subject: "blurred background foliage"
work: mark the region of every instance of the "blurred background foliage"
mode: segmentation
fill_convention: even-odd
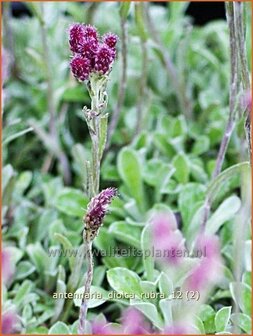
[[[80,246],[83,226],[81,219],[88,200],[82,188],[86,180],[84,162],[90,157],[90,144],[87,127],[82,115],[82,106],[91,104],[86,89],[71,76],[68,65],[70,58],[67,29],[72,22],[93,23],[102,34],[109,31],[122,35],[119,3],[93,3],[52,2],[42,4],[26,3],[30,16],[12,17],[9,3],[3,4],[3,41],[6,76],[3,87],[3,233],[4,247],[10,250],[16,267],[15,275],[4,290],[4,310],[14,306],[22,320],[22,333],[46,333],[58,319],[67,323],[59,331],[75,332],[78,309],[72,307],[72,301],[61,299],[56,302],[52,298],[52,292],[61,291],[73,292],[82,285],[86,265],[81,271],[70,257],[48,257],[48,249]],[[226,20],[214,20],[202,26],[193,25],[192,18],[185,14],[189,3],[173,2],[165,6],[151,4],[145,7],[149,14],[147,21],[132,5],[126,10],[127,32],[127,67],[126,94],[120,110],[119,120],[103,159],[101,182],[102,187],[117,186],[121,196],[114,201],[104,226],[93,244],[98,251],[112,246],[142,248],[143,228],[151,211],[166,206],[173,210],[188,241],[191,242],[197,231],[198,211],[202,206],[228,115],[229,71],[229,50]],[[226,277],[204,306],[196,324],[198,331],[209,333],[216,332],[215,317],[217,309],[234,304],[230,284],[233,283],[233,222],[241,204],[241,191],[238,170],[234,170],[218,187],[209,224],[212,228],[212,218],[216,215],[214,231],[219,233],[226,266]],[[106,257],[97,257],[93,285],[105,290],[111,289],[105,272],[115,267],[128,268],[146,280],[145,266],[140,257]],[[248,159],[241,116],[238,114],[238,122],[226,155],[224,170]],[[108,113],[112,115],[118,100],[122,69],[122,43],[120,43],[117,60],[110,75]],[[122,309],[129,302],[108,301],[89,311],[89,318],[105,315],[110,321],[116,321]],[[250,313],[249,298],[241,306],[242,332],[250,332],[249,319]],[[247,46],[249,65],[251,58],[251,4],[247,4]],[[247,256],[243,270],[242,286],[249,292],[250,278],[250,261]],[[247,228],[246,255],[250,248],[250,232]],[[224,328],[229,328],[233,321],[231,316],[229,322]],[[55,129],[50,129],[53,114]],[[172,65],[172,73],[168,67],[168,58]]]

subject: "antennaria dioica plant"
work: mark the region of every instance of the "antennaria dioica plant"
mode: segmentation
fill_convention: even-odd
[[[118,39],[116,35],[109,33],[104,35],[100,43],[98,35],[95,27],[89,25],[75,24],[70,27],[69,34],[70,49],[75,54],[71,60],[70,65],[72,72],[77,79],[81,81],[86,81],[86,85],[91,99],[91,108],[84,107],[83,112],[88,127],[92,145],[92,162],[86,162],[87,176],[87,181],[86,190],[90,201],[84,219],[83,243],[86,249],[87,263],[87,274],[84,286],[84,291],[80,311],[78,332],[81,334],[85,333],[85,322],[88,308],[87,303],[93,276],[93,267],[92,242],[98,233],[99,229],[103,223],[107,208],[113,198],[117,193],[115,188],[108,188],[99,193],[100,169],[100,165],[106,143],[107,135],[107,126],[108,114],[106,114],[107,100],[107,96],[106,87],[113,62],[116,56],[116,44]]]
[[[251,294],[250,165],[247,154],[250,150],[251,67],[249,62],[251,51],[249,40],[250,6],[247,2],[220,4],[228,16],[199,26],[191,17],[189,3],[172,1],[164,5],[149,3],[117,2],[77,3],[73,2],[25,3],[30,15],[19,18],[12,15],[15,4],[3,5],[3,97],[3,227],[3,301],[2,332],[32,334],[180,334],[251,333]],[[99,33],[112,31],[120,37],[119,61],[115,62],[117,36],[110,33],[99,38]],[[116,193],[116,187],[120,194],[110,206],[110,213],[106,214],[109,204]],[[187,300],[186,291],[196,298]],[[85,191],[79,190],[83,182]],[[70,58],[68,42],[72,53]]]

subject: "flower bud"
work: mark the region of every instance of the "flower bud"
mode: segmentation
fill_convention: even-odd
[[[87,40],[89,39],[93,39],[97,41],[95,42],[98,42],[98,35],[97,31],[95,27],[91,25],[85,25],[84,28],[84,35]]]
[[[94,38],[90,38],[90,39],[84,41],[80,47],[80,53],[82,56],[91,60],[94,58],[98,49],[98,43]]]
[[[74,24],[70,27],[69,32],[69,41],[70,49],[71,51],[76,53],[80,52],[80,49],[84,41],[85,37],[85,27],[81,24]]]
[[[94,239],[97,234],[100,227],[102,226],[104,218],[107,212],[109,206],[112,200],[117,194],[117,189],[113,188],[107,188],[99,193],[97,196],[93,197],[88,205],[87,211],[86,215],[84,219],[85,225],[85,229],[89,231],[90,236],[88,237],[92,240]]]
[[[116,45],[118,41],[118,36],[116,34],[110,33],[106,33],[108,34],[103,35],[103,43],[110,47],[111,48],[115,48]]]
[[[105,44],[102,44],[99,48],[96,55],[95,59],[95,63],[94,67],[95,71],[105,74],[110,71],[110,66],[114,60],[115,59],[115,55],[111,49]]]
[[[89,76],[91,69],[91,64],[90,60],[79,55],[75,55],[71,60],[70,65],[71,70],[75,78],[76,78],[81,81],[87,80]]]

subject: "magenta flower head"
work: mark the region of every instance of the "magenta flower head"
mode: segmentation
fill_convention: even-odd
[[[89,76],[91,68],[91,64],[90,60],[79,55],[76,55],[71,59],[70,66],[72,72],[75,78],[76,78],[81,81],[87,80]]]
[[[154,247],[155,251],[155,255],[159,261],[168,263],[175,264],[179,262],[179,256],[182,256],[184,248],[184,239],[181,232],[177,228],[177,222],[175,217],[172,212],[165,212],[161,213],[156,213],[151,221],[151,226],[153,242]]]
[[[80,49],[85,39],[85,27],[81,24],[78,23],[71,25],[69,31],[69,40],[70,50],[75,53],[81,52],[80,51]]]
[[[102,44],[99,48],[96,55],[95,59],[95,63],[94,67],[95,71],[100,73],[105,74],[108,72],[109,72],[111,64],[112,64],[115,58],[115,55],[113,50],[105,44]]]
[[[87,58],[91,61],[93,60],[96,55],[96,53],[98,49],[98,43],[95,39],[91,38],[84,41],[80,47],[80,53],[83,57]]]
[[[97,30],[94,26],[90,25],[85,25],[84,28],[84,35],[87,40],[92,39],[96,40],[98,43],[98,35]]]
[[[88,205],[86,215],[84,219],[86,232],[87,231],[88,231],[90,236],[89,235],[90,240],[93,240],[97,234],[100,227],[102,226],[104,218],[107,212],[109,206],[112,200],[117,194],[117,189],[115,188],[107,188],[99,193],[97,196],[93,197]]]
[[[106,33],[108,34],[103,35],[103,43],[104,43],[108,46],[113,49],[114,48],[115,48],[119,38],[118,37],[116,34],[110,33]]]

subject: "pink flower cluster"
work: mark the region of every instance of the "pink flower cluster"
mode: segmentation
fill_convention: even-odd
[[[19,330],[19,319],[15,311],[11,310],[8,310],[2,314],[2,334],[13,334],[18,332]]]
[[[220,247],[218,237],[213,235],[208,236],[206,235],[201,235],[198,239],[196,244],[199,249],[206,252],[206,256],[201,258],[199,263],[193,270],[193,271],[186,281],[186,285],[188,289],[198,291],[202,290],[209,287],[210,285],[214,285],[219,279],[219,278],[222,273],[222,261],[220,251]]]
[[[193,329],[185,320],[182,324],[177,323],[173,325],[167,326],[160,332],[155,332],[151,325],[145,318],[142,313],[134,308],[128,308],[123,314],[121,320],[122,323],[116,327],[110,323],[106,321],[102,322],[96,322],[98,321],[92,323],[92,334],[95,335],[148,335],[183,335],[195,333]]]
[[[211,286],[218,282],[219,277],[222,273],[222,260],[220,250],[219,240],[217,236],[211,235],[200,234],[196,241],[195,248],[200,253],[201,251],[201,257],[197,265],[193,267],[192,271],[185,283],[187,289],[198,291],[208,290],[210,286]],[[173,213],[167,212],[165,213],[157,213],[153,218],[151,222],[153,244],[156,252],[161,252],[160,254],[156,253],[157,260],[164,263],[169,263],[177,267],[183,259],[181,254],[175,253],[185,249],[185,240],[182,234],[178,229],[176,219]]]
[[[70,62],[70,67],[73,74],[78,80],[83,81],[88,79],[91,73],[95,72],[103,75],[109,72],[114,61],[116,56],[116,46],[118,39],[117,35],[110,33],[103,35],[101,41],[100,41],[98,33],[95,27],[90,25],[86,25],[75,23],[70,27],[69,32],[69,41],[70,49],[73,53],[73,56]]]
[[[176,251],[184,248],[184,239],[181,232],[177,229],[177,222],[175,216],[171,213],[167,212],[165,213],[159,213],[154,216],[151,222],[153,241],[154,247],[157,252],[161,252],[161,261],[167,262],[172,264],[176,264],[179,262],[180,258],[177,257]]]
[[[146,321],[144,317],[140,312],[133,308],[128,308],[124,313],[122,317],[122,323],[116,330],[110,323],[104,322],[99,322],[101,323],[96,322],[92,323],[92,334],[109,335],[115,335],[122,334],[133,335],[148,334],[152,334],[152,332],[150,324]]]

